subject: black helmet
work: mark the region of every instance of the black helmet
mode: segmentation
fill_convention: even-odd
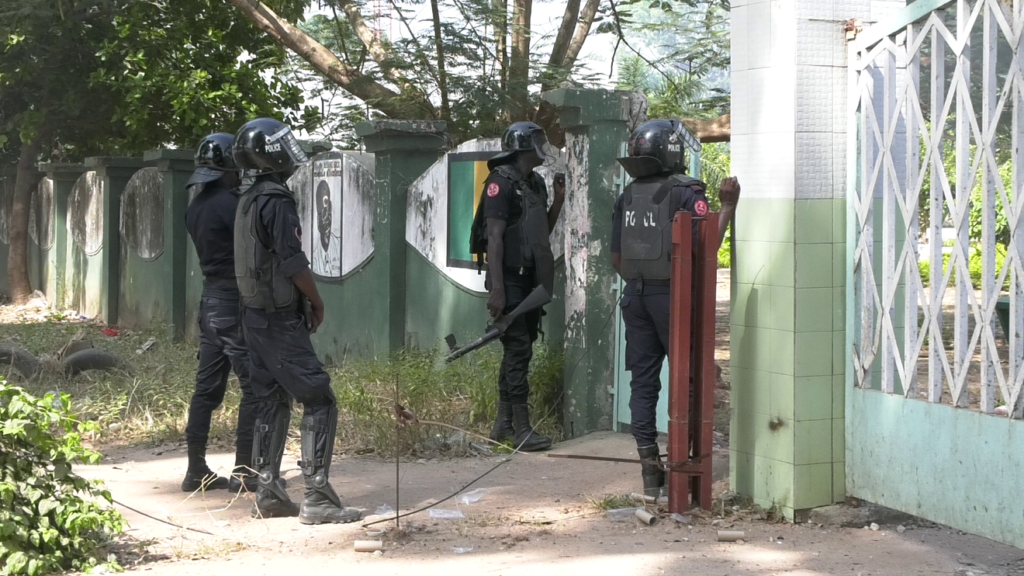
[[[686,166],[685,148],[693,151],[699,149],[699,143],[686,129],[679,120],[651,120],[642,124],[631,133],[626,157],[617,160],[634,179],[665,173],[671,174],[685,172]]]
[[[501,137],[501,146],[502,152],[496,155],[488,161],[488,168],[492,169],[511,160],[517,152],[535,150],[542,159],[550,155],[545,149],[548,143],[544,130],[535,123],[524,121],[514,123],[507,128]]]
[[[234,137],[225,133],[215,133],[204,137],[197,147],[194,159],[196,168],[186,186],[211,182],[219,179],[226,172],[232,172],[237,170],[232,155]]]
[[[238,167],[255,175],[274,173],[283,173],[286,178],[293,173],[298,165],[305,163],[308,159],[288,126],[278,120],[267,118],[260,118],[247,123],[240,128],[235,137],[234,160]]]

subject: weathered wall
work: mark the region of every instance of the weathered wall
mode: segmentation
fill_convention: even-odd
[[[100,253],[103,247],[102,228],[105,222],[102,208],[104,191],[99,176],[94,169],[81,175],[73,186],[68,201],[68,230],[65,269],[66,279],[64,293],[60,295],[60,307],[76,310],[81,315],[92,317],[99,315],[102,309],[102,297],[105,290],[101,257]]]
[[[31,199],[29,232],[30,240],[28,248],[30,280],[34,289],[44,293],[48,302],[56,302],[57,274],[55,263],[54,238],[54,187],[52,178],[43,177],[34,191]]]
[[[133,328],[147,327],[155,320],[164,320],[171,295],[170,287],[173,270],[166,266],[163,258],[165,234],[164,225],[164,176],[156,167],[148,167],[134,173],[121,198],[120,217],[121,252],[120,256],[121,276],[117,324],[121,326]],[[186,231],[175,231],[180,234]]]

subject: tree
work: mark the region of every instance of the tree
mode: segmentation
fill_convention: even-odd
[[[264,81],[263,72],[284,64],[284,52],[251,26],[236,21],[213,0],[156,0],[145,2],[126,0],[0,0],[0,142],[4,155],[19,157],[10,227],[10,249],[8,272],[13,298],[18,302],[32,293],[27,271],[27,236],[30,196],[35,183],[34,164],[40,160],[74,161],[95,154],[138,154],[148,148],[164,145],[191,147],[207,132],[231,130],[255,115],[280,116],[282,110],[297,110],[300,100],[300,90],[273,77]],[[314,110],[305,110],[302,118],[288,118],[294,123],[313,122],[317,116]],[[281,6],[290,15],[302,7]]]
[[[418,5],[414,0],[388,0],[388,9],[404,32],[392,39],[374,28],[375,23],[364,14],[365,6],[356,0],[322,0],[319,4],[329,9],[332,15],[319,15],[304,23],[279,15],[269,3],[256,0],[227,0],[277,42],[293,51],[328,81],[342,88],[346,93],[380,115],[397,118],[448,121],[455,140],[495,134],[511,120],[553,118],[552,111],[543,109],[537,92],[554,88],[573,77],[581,50],[599,16],[600,0],[569,0],[553,40],[534,37],[532,22],[533,0],[481,0],[431,0],[429,21],[417,23],[411,15]]]

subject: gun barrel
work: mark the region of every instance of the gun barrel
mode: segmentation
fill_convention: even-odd
[[[451,352],[446,358],[446,363],[449,363],[467,354],[484,346],[500,337],[501,333],[498,329],[491,327],[485,334],[471,342]]]

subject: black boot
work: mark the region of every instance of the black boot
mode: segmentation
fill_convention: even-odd
[[[325,414],[311,415],[304,416],[301,426],[301,447],[303,460],[300,464],[305,480],[305,497],[300,508],[299,521],[303,524],[346,523],[354,522],[360,519],[362,513],[354,508],[345,507],[328,480],[337,425],[337,408],[332,406]]]
[[[253,517],[271,518],[280,517],[293,517],[299,515],[299,506],[291,501],[280,478],[280,471],[290,418],[290,406],[286,403],[275,403],[264,407],[263,413],[257,418],[253,443],[254,464],[258,473],[257,480],[256,496],[251,512]]]
[[[489,437],[495,442],[504,443],[514,438],[515,432],[513,425],[513,411],[511,402],[499,401],[497,411],[497,417]]]
[[[230,486],[228,479],[218,476],[207,468],[206,470],[195,471],[188,470],[181,484],[181,488],[183,492],[191,493],[200,490],[205,491],[226,489]]]
[[[662,489],[665,483],[665,472],[660,467],[660,450],[657,444],[637,448],[639,458],[643,461],[641,464],[641,473],[645,496],[657,498],[661,496]]]
[[[514,438],[514,446],[519,450],[525,452],[530,452],[547,450],[551,447],[552,443],[551,439],[533,430],[531,425],[528,405],[524,404],[512,405],[513,415],[513,423],[515,431]]]

